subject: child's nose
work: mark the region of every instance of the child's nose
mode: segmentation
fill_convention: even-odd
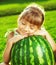
[[[28,25],[27,27],[26,25],[25,30],[29,31],[30,29]]]

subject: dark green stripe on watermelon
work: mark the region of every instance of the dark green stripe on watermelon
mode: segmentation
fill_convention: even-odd
[[[25,65],[27,65],[27,62],[26,57],[27,59],[26,54],[26,49],[27,45],[25,40],[24,47],[24,52],[25,54],[24,55]]]
[[[21,64],[20,57],[20,53],[21,45],[22,41],[20,39],[20,41],[16,43],[19,49],[17,49],[19,50],[17,54],[19,55],[15,56],[18,58],[17,63],[19,64],[17,65]],[[17,51],[17,50],[16,50],[16,51]]]
[[[24,60],[25,56],[25,51],[23,50],[25,50],[24,46],[26,43],[24,39],[23,41],[22,52],[22,65],[25,65],[25,58]]]
[[[29,50],[30,47],[29,42],[29,38],[27,38],[25,39],[26,43],[26,59],[27,65],[31,64],[30,63],[30,48]]]

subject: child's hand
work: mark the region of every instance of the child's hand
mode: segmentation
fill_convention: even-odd
[[[22,38],[28,37],[28,34],[24,34],[26,35],[22,35],[21,34]]]
[[[28,37],[28,35],[17,35],[13,37],[8,41],[12,41],[11,42],[12,45],[18,41],[26,37]]]
[[[10,65],[3,62],[1,63],[0,64],[1,65]]]
[[[29,33],[29,37],[30,36],[34,35],[34,33]]]

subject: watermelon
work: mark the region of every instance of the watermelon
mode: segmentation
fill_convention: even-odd
[[[11,50],[11,65],[54,65],[54,56],[53,51],[48,41],[43,37],[39,35],[31,35],[33,36],[29,36],[23,39],[22,39],[14,44]]]

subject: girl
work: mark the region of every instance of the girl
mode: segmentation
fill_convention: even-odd
[[[24,38],[25,37],[32,35],[41,35],[48,40],[48,41],[52,47],[53,50],[56,54],[56,45],[54,41],[47,31],[43,28],[42,29],[42,25],[44,20],[44,9],[41,9],[41,7],[35,4],[30,4],[32,5],[27,6],[20,15],[17,21],[18,23],[18,28],[15,30],[10,32],[7,37],[7,41],[6,48],[4,52],[4,62],[0,65],[9,65],[10,59],[10,52],[13,45],[13,44],[19,40]]]

